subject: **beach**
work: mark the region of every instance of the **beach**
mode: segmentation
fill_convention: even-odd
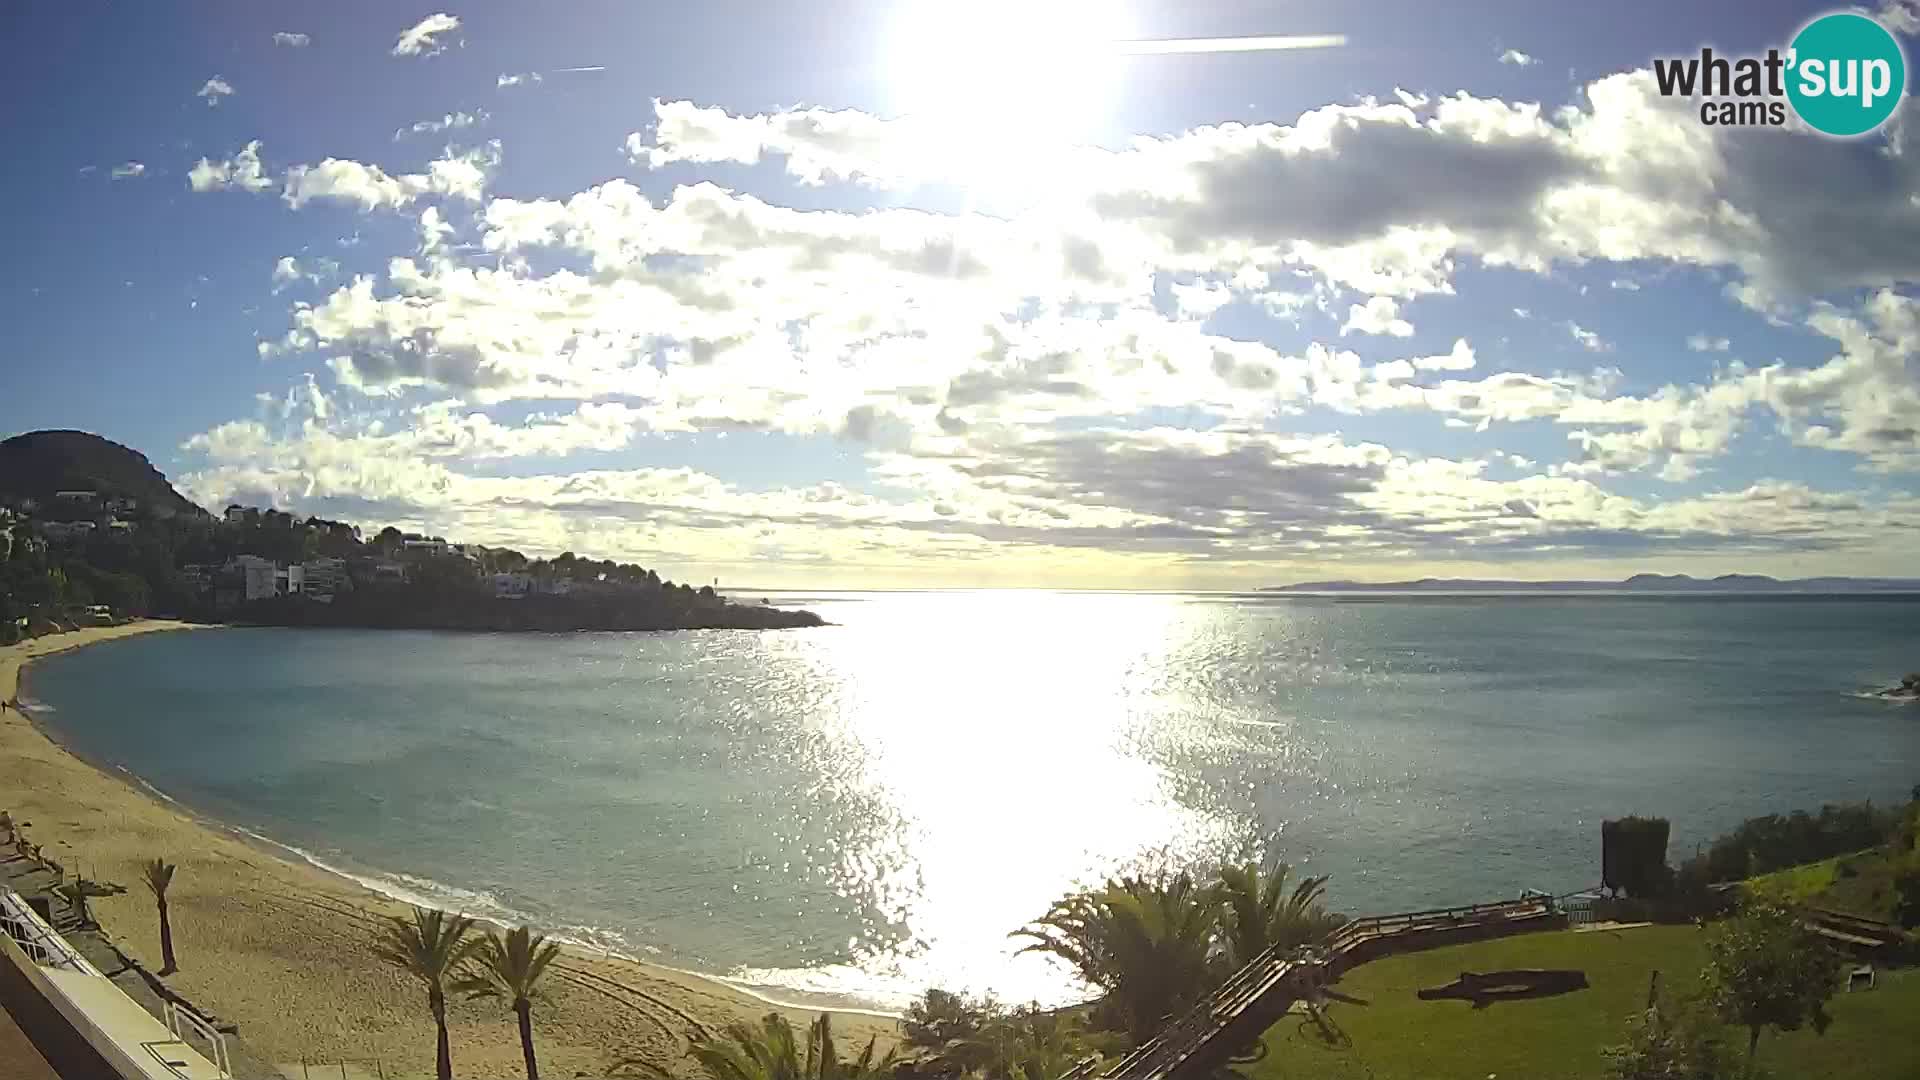
[[[360,1062],[389,1076],[432,1075],[435,1033],[421,985],[376,958],[371,948],[382,916],[405,911],[404,906],[312,865],[285,860],[66,752],[16,710],[0,715],[0,807],[30,825],[30,837],[69,870],[127,887],[124,895],[94,900],[96,917],[122,950],[153,971],[160,967],[157,917],[138,868],[156,855],[179,866],[168,896],[180,971],[165,980],[175,991],[239,1027],[240,1037],[273,1062]],[[771,1006],[725,983],[641,962],[570,949],[545,982],[547,998],[535,1005],[535,1040],[542,1070],[550,1075],[602,1074],[616,1058],[636,1054],[678,1075],[696,1075],[683,1052],[690,1034],[763,1015]],[[520,1076],[521,1052],[511,1012],[499,1002],[453,999],[448,1010],[456,1076]],[[56,634],[0,649],[0,700],[16,696],[21,668],[35,657],[135,634],[194,629],[185,623],[149,621]],[[885,1046],[898,1032],[892,1019],[859,1013],[835,1016],[841,1039],[860,1046],[876,1034]],[[783,1010],[799,1024],[811,1017],[805,1010]]]

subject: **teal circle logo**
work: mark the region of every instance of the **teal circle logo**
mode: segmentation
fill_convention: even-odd
[[[1902,49],[1892,34],[1871,18],[1853,13],[1833,13],[1817,18],[1805,26],[1791,42],[1787,91],[1792,107],[1804,122],[1822,133],[1843,138],[1873,132],[1888,120],[1902,99],[1905,87],[1906,64]]]

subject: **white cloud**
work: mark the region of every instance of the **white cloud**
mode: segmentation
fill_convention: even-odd
[[[1612,346],[1600,338],[1596,332],[1583,327],[1572,321],[1568,321],[1563,324],[1572,339],[1589,351],[1610,351]]]
[[[445,221],[437,207],[429,206],[422,213],[420,220],[420,231],[421,241],[419,252],[423,257],[433,255],[444,249],[455,231],[452,225]]]
[[[1399,317],[1399,305],[1393,298],[1386,296],[1374,296],[1363,305],[1353,305],[1350,309],[1348,318],[1339,331],[1343,337],[1352,332],[1399,337],[1412,336],[1413,328],[1410,323]]]
[[[486,122],[489,117],[485,110],[478,109],[473,112],[458,111],[447,113],[440,118],[419,121],[407,127],[396,129],[392,138],[396,142],[409,135],[437,134],[449,130],[460,130]]]
[[[1540,63],[1538,58],[1519,50],[1510,48],[1501,53],[1498,61],[1503,64],[1524,67],[1536,65]]]
[[[136,161],[129,161],[114,167],[111,171],[111,178],[115,180],[140,177],[145,173],[146,167],[143,163]]]
[[[259,154],[260,140],[253,140],[230,158],[219,162],[203,157],[188,173],[190,189],[196,192],[233,189],[257,193],[273,187],[273,181],[264,175]]]
[[[1704,334],[1696,333],[1688,337],[1685,342],[1688,349],[1697,352],[1706,352],[1713,351],[1724,352],[1729,350],[1731,343],[1727,337],[1710,337]]]
[[[295,48],[306,48],[310,43],[311,39],[308,34],[296,32],[275,32],[272,37],[274,45]]]
[[[543,77],[539,71],[520,73],[503,73],[497,76],[496,87],[504,89],[525,84],[528,85],[542,83]]]
[[[1642,287],[1639,282],[1629,279],[1625,279],[1615,278],[1610,283],[1610,288],[1622,291],[1640,291]]]
[[[476,201],[481,200],[490,170],[498,163],[498,142],[491,142],[483,149],[448,154],[430,163],[426,174],[390,175],[377,165],[344,159],[328,158],[315,165],[296,165],[287,170],[282,199],[295,210],[314,200],[329,200],[353,204],[365,211],[402,208],[421,197],[433,195]]]
[[[231,85],[220,76],[216,75],[205,82],[195,96],[205,99],[209,107],[217,106],[224,97],[232,95],[234,91]]]
[[[433,56],[444,50],[445,46],[438,36],[457,29],[461,24],[458,17],[445,13],[437,13],[428,16],[400,34],[390,53],[396,57]]]

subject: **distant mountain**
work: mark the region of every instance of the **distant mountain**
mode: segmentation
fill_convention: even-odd
[[[179,494],[143,454],[91,433],[69,430],[40,430],[0,440],[0,499],[31,498],[47,506],[58,491],[91,490],[104,497],[126,497],[138,500],[142,507],[162,514],[201,515],[206,511]]]
[[[1374,583],[1335,580],[1266,587],[1260,591],[1299,593],[1481,593],[1596,592],[1675,593],[1698,592],[1723,593],[1819,593],[1920,592],[1920,579],[1825,577],[1782,580],[1760,575],[1728,574],[1710,579],[1643,573],[1618,581],[1531,581],[1427,578],[1409,581]]]

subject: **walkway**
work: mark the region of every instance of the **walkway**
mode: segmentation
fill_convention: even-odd
[[[1267,951],[1231,977],[1221,988],[1160,1034],[1099,1075],[1100,1080],[1203,1080],[1250,1047],[1299,1000],[1310,997],[1354,965],[1394,953],[1562,927],[1566,920],[1545,897],[1463,907],[1360,918],[1343,925],[1319,953]],[[1092,1072],[1090,1065],[1069,1074],[1070,1080],[1079,1080]]]
[[[59,879],[44,866],[32,860],[20,858],[8,850],[0,855],[0,883],[24,896],[46,899],[54,915],[50,925],[79,955],[105,975],[119,990],[159,1023],[164,1024],[168,998],[181,1002],[162,982],[118,950],[100,929],[83,926],[68,901],[51,891]],[[280,1080],[282,1074],[245,1045],[229,1026],[226,1041],[233,1076],[242,1080]],[[9,1080],[8,1058],[0,1055],[0,1080]],[[189,1004],[200,1015],[210,1014]],[[0,1040],[0,1053],[4,1053],[4,1040]],[[30,1020],[21,1020],[33,1031]]]

